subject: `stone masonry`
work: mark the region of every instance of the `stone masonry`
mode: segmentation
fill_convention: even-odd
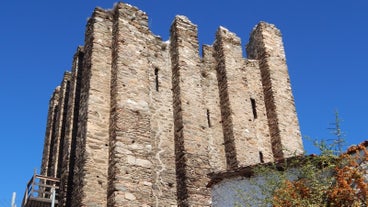
[[[164,41],[149,30],[147,15],[135,7],[119,2],[112,10],[95,9],[86,26],[85,45],[79,47],[74,56],[71,72],[66,72],[60,85],[56,88],[50,101],[41,171],[42,175],[61,178],[59,206],[111,206],[211,206],[210,190],[206,188],[209,173],[223,171],[265,162],[270,162],[304,153],[285,57],[280,31],[273,25],[261,21],[253,30],[246,48],[247,58],[243,57],[240,37],[222,27],[218,29],[213,45],[203,45],[202,58],[199,53],[197,26],[184,16],[176,16],[171,27],[169,41]]]

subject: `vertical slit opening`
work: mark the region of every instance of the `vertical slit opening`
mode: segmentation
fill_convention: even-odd
[[[259,153],[259,155],[260,163],[264,163],[264,159],[263,154],[260,150]]]
[[[206,111],[207,113],[207,117],[208,127],[211,127],[210,112],[208,108]]]
[[[159,84],[158,71],[159,71],[158,68],[155,68],[155,72],[154,70],[155,76],[155,88],[158,93],[159,90]]]
[[[257,114],[256,103],[255,99],[251,98],[250,101],[251,99],[252,110],[253,114],[253,118],[256,119],[257,119]]]

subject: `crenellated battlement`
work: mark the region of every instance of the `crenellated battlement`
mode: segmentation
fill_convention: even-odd
[[[203,45],[200,58],[197,26],[184,16],[176,16],[170,28],[170,40],[165,42],[149,31],[147,14],[128,4],[118,3],[110,10],[96,8],[87,23],[84,46],[78,47],[73,59],[71,72],[66,73],[61,84],[55,91],[50,102],[41,171],[42,175],[61,178],[59,206],[211,206],[210,190],[206,188],[209,173],[235,169],[239,167],[274,161],[302,153],[303,149],[287,68],[281,34],[275,26],[264,22],[259,23],[253,30],[246,48],[248,58],[243,58],[241,38],[223,27],[218,27],[213,45]]]

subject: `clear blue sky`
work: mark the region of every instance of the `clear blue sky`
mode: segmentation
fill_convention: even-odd
[[[368,138],[368,92],[367,78],[368,74],[368,0],[355,0],[351,1],[289,0],[278,1],[266,0],[249,1],[241,0],[212,1],[206,0],[126,0],[126,2],[138,7],[149,15],[149,25],[154,33],[161,36],[164,40],[168,39],[169,27],[176,13],[185,15],[199,27],[199,40],[201,44],[212,44],[217,28],[221,25],[238,34],[242,39],[242,45],[246,44],[253,26],[260,21],[266,21],[274,24],[282,31],[288,65],[302,134],[321,139],[333,138],[328,129],[334,120],[334,110],[338,110],[342,119],[342,128],[345,132],[348,145],[359,143]],[[73,55],[78,45],[83,45],[86,21],[95,7],[113,8],[114,0],[65,0],[61,1],[45,0],[2,0],[0,4],[2,10],[0,14],[0,87],[1,94],[0,109],[0,133],[1,139],[0,162],[1,169],[0,206],[9,206],[12,192],[17,192],[19,206],[28,180],[31,176],[35,167],[39,170],[43,145],[49,98],[53,90],[61,81],[64,71],[70,70]],[[307,142],[306,149],[312,153],[311,146]]]

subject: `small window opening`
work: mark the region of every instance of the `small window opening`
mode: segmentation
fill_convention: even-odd
[[[257,119],[257,114],[256,103],[255,99],[251,98],[250,101],[251,99],[252,110],[253,114],[253,118],[256,119]]]
[[[155,88],[158,93],[159,90],[159,85],[158,72],[158,68],[155,68]]]
[[[260,151],[259,150],[259,155],[260,163],[264,163],[263,153]]]
[[[211,127],[210,112],[209,109],[207,109],[207,117],[208,127]]]

